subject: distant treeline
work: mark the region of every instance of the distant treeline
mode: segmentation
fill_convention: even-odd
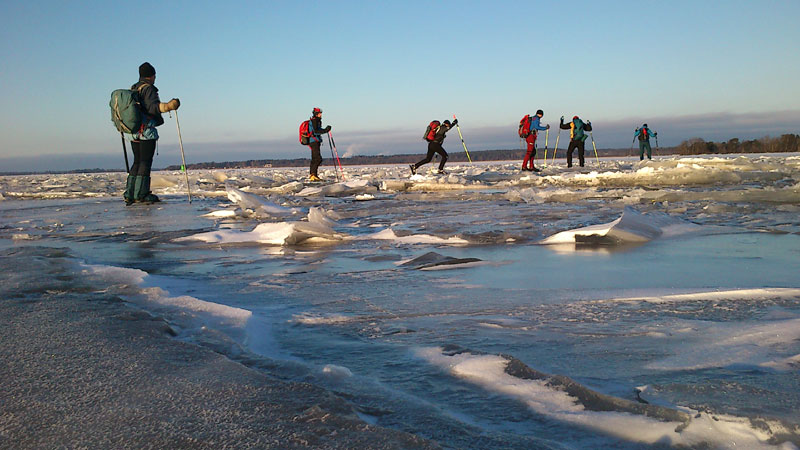
[[[715,154],[744,153],[767,153],[800,152],[800,136],[795,134],[785,134],[777,138],[765,137],[760,139],[741,141],[737,138],[732,139],[728,141],[719,143],[715,142],[707,142],[700,138],[696,138],[685,141],[673,149],[673,152],[682,155]]]

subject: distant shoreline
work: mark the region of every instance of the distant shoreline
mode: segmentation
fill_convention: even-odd
[[[674,147],[653,147],[653,156],[676,155],[687,156],[800,152],[800,135],[787,134],[777,138],[764,138],[759,140],[741,141],[737,139],[719,143],[695,139],[685,141]],[[295,158],[293,159],[264,159],[239,161],[207,162],[188,164],[187,168],[191,170],[265,168],[278,168],[309,167],[310,158]],[[410,154],[382,155],[362,155],[338,158],[343,166],[384,165],[394,165],[414,163],[424,156],[424,151]],[[524,155],[523,148],[494,150],[478,150],[470,152],[470,159],[477,162],[521,160]],[[93,168],[55,171],[20,171],[0,172],[0,176],[87,173],[126,172],[120,168],[116,169]],[[638,144],[627,148],[597,149],[598,156],[611,157],[634,156],[638,154]],[[466,152],[454,151],[449,154],[448,163],[460,163],[468,161]],[[181,165],[170,165],[156,170],[172,171],[181,169]],[[587,157],[593,156],[594,149],[588,143],[586,150]],[[559,155],[563,156],[567,145],[559,150]],[[542,156],[544,149],[538,148],[537,156]],[[324,158],[329,163],[332,158]]]
[[[245,161],[237,161],[207,162],[187,164],[188,170],[226,169],[273,168],[309,167],[311,158],[296,158],[292,159],[253,159]],[[352,156],[340,159],[343,166],[359,166],[384,164],[391,165],[414,163],[424,156],[424,152],[395,155]],[[476,150],[469,153],[473,161],[506,161],[521,160],[523,155],[524,151],[519,149],[511,150]],[[107,169],[95,168],[88,169],[0,172],[0,176],[27,175],[59,175],[75,173],[97,173],[116,172],[125,173],[124,169]],[[598,153],[604,157],[627,156],[631,149],[598,149]],[[451,152],[447,163],[454,163],[467,162],[467,155],[463,152]],[[669,155],[674,154],[675,147],[663,147],[658,150],[658,155]],[[155,168],[152,170],[180,170],[181,166],[177,165],[173,165],[161,168]],[[544,149],[539,148],[536,156],[542,153]],[[559,148],[559,155],[563,155],[563,149]],[[553,152],[551,147],[547,152]],[[330,157],[324,160],[330,162]],[[633,149],[638,152],[638,148]]]
[[[255,168],[279,168],[308,167],[310,163],[310,158],[296,158],[292,159],[266,159],[241,161],[207,162],[187,164],[187,168],[191,170]],[[346,166],[377,165],[384,164],[389,165],[408,164],[416,162],[424,156],[424,152],[409,154],[385,155],[369,155],[346,157],[340,157],[341,165]],[[524,150],[516,149],[486,150],[470,151],[471,160],[483,162],[492,161],[505,161],[521,159],[524,155]],[[42,171],[24,171],[0,172],[0,176],[93,173],[99,173],[116,172],[125,173],[124,169],[109,169],[93,168],[85,169]],[[636,147],[633,152],[626,148],[624,149],[598,149],[599,155],[603,157],[615,157],[631,155],[639,151]],[[459,163],[468,161],[466,153],[462,152],[450,152],[448,163]],[[658,155],[674,155],[675,147],[665,147],[658,150]],[[169,171],[182,169],[180,165],[171,165],[166,167],[152,169]],[[545,150],[540,147],[537,152],[537,157]],[[559,155],[563,155],[565,149],[559,148]],[[591,148],[587,148],[587,156],[593,152]],[[325,161],[330,162],[331,158],[325,158]],[[548,148],[548,152],[552,152],[552,148]]]

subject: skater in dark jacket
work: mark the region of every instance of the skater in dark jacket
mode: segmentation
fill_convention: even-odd
[[[578,116],[574,116],[572,121],[566,125],[564,122],[564,118],[562,115],[560,122],[560,129],[570,129],[570,142],[567,151],[567,166],[572,168],[572,156],[573,152],[577,147],[580,167],[584,167],[585,141],[588,137],[585,132],[588,131],[592,131],[591,121],[583,122]]]
[[[158,90],[154,85],[156,74],[154,67],[147,62],[139,66],[139,81],[130,88],[138,94],[142,115],[142,124],[138,131],[127,135],[131,143],[134,159],[127,178],[126,189],[123,196],[128,205],[134,202],[150,203],[159,201],[158,197],[150,192],[151,169],[156,148],[156,144],[159,136],[156,127],[165,123],[161,113],[179,109],[180,102],[176,97],[166,103],[160,102]]]
[[[312,115],[309,124],[309,131],[311,135],[309,139],[309,146],[312,152],[311,159],[309,181],[321,181],[321,179],[318,175],[318,169],[323,160],[321,156],[320,148],[322,143],[321,135],[325,134],[331,131],[331,127],[330,125],[324,128],[322,126],[322,110],[319,108],[313,108]]]
[[[410,165],[411,173],[416,175],[416,170],[421,166],[430,162],[437,152],[441,157],[438,172],[440,174],[445,174],[444,167],[449,155],[444,149],[442,145],[447,133],[452,127],[459,122],[456,118],[451,125],[450,120],[446,120],[433,130],[429,126],[423,139],[428,141],[428,149],[426,157],[418,162]],[[431,134],[433,135],[431,139]]]

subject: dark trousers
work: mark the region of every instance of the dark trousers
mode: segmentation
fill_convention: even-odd
[[[443,148],[441,143],[435,141],[431,141],[428,145],[428,149],[426,157],[414,165],[415,169],[425,164],[430,162],[433,158],[434,154],[438,153],[441,157],[441,160],[439,164],[439,171],[443,170],[446,162],[448,158],[448,154]]]
[[[323,160],[320,149],[321,145],[321,141],[317,142],[312,142],[308,145],[311,149],[311,154],[310,175],[318,176],[318,168]]]
[[[530,161],[530,169],[534,169],[534,162],[536,153],[535,144],[537,138],[537,134],[532,133],[525,139],[527,146],[527,151],[523,161],[522,168],[524,171],[527,167]]]
[[[579,164],[583,168],[585,163],[584,159],[585,149],[583,140],[571,140],[568,147],[567,152],[567,161],[568,167],[572,167],[572,157],[573,151],[577,148],[578,152]]]
[[[144,140],[140,141],[132,141],[131,146],[134,158],[132,166],[130,168],[129,175],[134,176],[150,176],[154,156],[156,148],[157,140]]]
[[[639,144],[640,156],[640,160],[643,160],[645,151],[646,150],[648,160],[649,159],[651,159],[651,154],[652,152],[651,147],[649,141],[640,141]]]

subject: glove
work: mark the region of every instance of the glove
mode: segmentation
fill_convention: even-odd
[[[328,126],[323,130],[325,134],[326,133],[327,133],[331,131],[332,127],[330,125]]]
[[[173,99],[166,103],[160,103],[159,105],[159,109],[161,113],[164,113],[170,111],[176,110],[180,107],[180,102],[178,98],[173,98]]]
[[[453,120],[452,125],[454,125],[454,126],[458,124],[458,119],[454,119],[454,122]]]
[[[550,129],[550,125],[548,123],[546,126],[547,131],[548,130]]]
[[[656,131],[653,135],[654,137],[657,136],[658,133]]]

